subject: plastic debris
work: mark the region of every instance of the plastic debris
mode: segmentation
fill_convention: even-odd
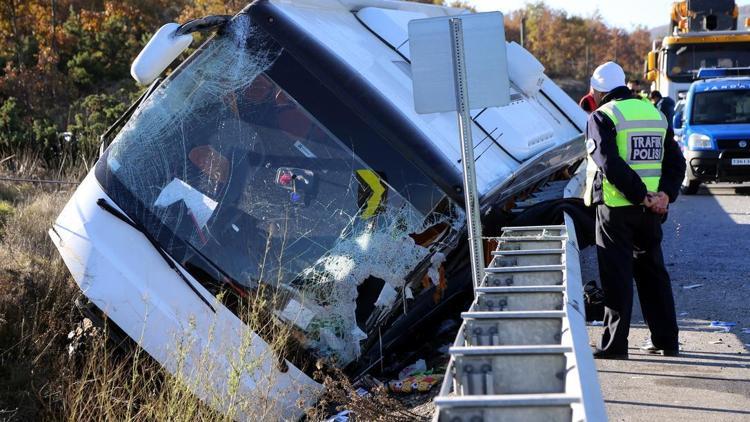
[[[412,375],[423,373],[427,371],[426,363],[424,359],[419,359],[414,363],[402,369],[398,375],[400,381]]]
[[[728,332],[737,324],[736,322],[716,321],[711,321],[710,326],[713,327],[722,329],[723,331]]]
[[[688,312],[682,312],[678,315],[681,316],[687,316],[688,314]]]
[[[360,387],[355,390],[355,392],[361,397],[366,397],[370,396],[370,392],[364,388]]]
[[[722,339],[718,339],[720,340],[709,342],[712,344],[718,345],[719,344],[723,344],[723,340]]]
[[[741,333],[746,334],[750,334],[750,328],[742,328],[741,331]]]
[[[592,326],[602,326],[604,325],[603,321],[591,321],[590,324]]]
[[[692,284],[694,285],[683,286],[683,289],[688,290],[698,288],[703,286],[703,284]]]
[[[349,415],[351,414],[351,410],[344,410],[333,416],[325,420],[325,422],[348,422],[350,419]]]
[[[388,383],[389,391],[397,393],[427,392],[434,386],[442,381],[443,375],[441,374],[430,375],[424,374],[419,374],[407,377],[399,381],[392,381]]]

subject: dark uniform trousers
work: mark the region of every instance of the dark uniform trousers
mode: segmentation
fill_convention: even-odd
[[[609,207],[600,203],[597,207],[596,242],[601,282],[605,297],[604,332],[597,347],[611,353],[627,353],[628,339],[633,303],[633,278],[637,287],[643,315],[651,332],[652,343],[659,349],[678,350],[678,330],[670,279],[665,267],[661,248],[662,234],[661,224],[662,217],[651,212],[642,206]]]

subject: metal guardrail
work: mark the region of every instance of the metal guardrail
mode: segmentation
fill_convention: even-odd
[[[475,299],[468,312],[462,314],[463,321],[453,346],[449,350],[451,357],[439,395],[435,400],[437,410],[433,421],[438,422],[524,421],[604,421],[607,417],[586,332],[579,254],[572,220],[566,214],[564,226],[514,227],[504,228],[491,262],[480,285],[475,292]]]

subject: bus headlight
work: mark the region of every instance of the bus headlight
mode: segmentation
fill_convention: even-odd
[[[690,150],[703,149],[713,149],[713,145],[711,137],[705,134],[693,133],[688,138],[688,147]]]

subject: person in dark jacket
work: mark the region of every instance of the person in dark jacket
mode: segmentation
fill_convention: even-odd
[[[651,332],[651,343],[644,346],[646,350],[672,356],[678,354],[678,331],[670,278],[664,264],[661,246],[662,234],[661,226],[669,205],[676,200],[685,170],[685,162],[665,117],[650,104],[635,97],[625,85],[625,76],[621,66],[609,61],[598,68],[590,80],[599,108],[588,117],[586,146],[588,157],[585,203],[596,206],[596,242],[601,282],[605,297],[604,331],[594,351],[595,358],[628,359],[628,340],[633,298],[633,278],[638,289],[643,314]]]
[[[655,90],[650,93],[649,98],[656,108],[664,114],[671,129],[672,127],[673,119],[675,111],[675,101],[669,97],[663,97],[661,93],[657,90]]]

